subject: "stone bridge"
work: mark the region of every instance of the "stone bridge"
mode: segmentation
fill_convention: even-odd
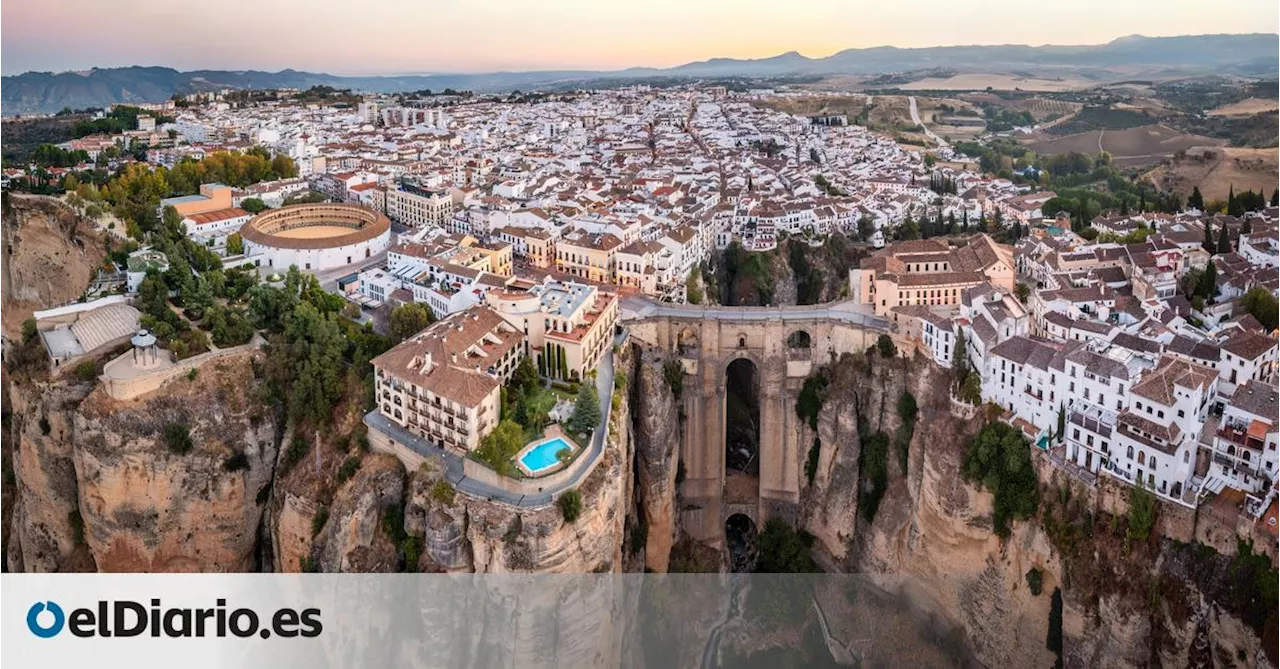
[[[818,367],[846,352],[860,353],[891,329],[889,321],[865,313],[849,302],[795,307],[707,307],[660,304],[630,297],[623,303],[622,316],[636,342],[662,349],[670,358],[679,360],[686,374],[681,397],[684,425],[680,456],[685,472],[680,486],[682,526],[695,539],[721,546],[728,517],[741,512],[759,526],[775,514],[794,520],[810,439],[801,444],[802,424],[795,411],[796,400],[806,378]],[[726,377],[729,365],[740,358],[751,361],[759,384],[759,478],[726,469]]]

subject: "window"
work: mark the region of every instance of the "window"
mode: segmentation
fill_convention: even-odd
[[[1127,449],[1127,458],[1131,460],[1134,456],[1134,450],[1132,446],[1128,446]]]
[[[1180,409],[1179,409],[1177,413],[1179,418],[1184,418],[1185,416],[1185,411]]]

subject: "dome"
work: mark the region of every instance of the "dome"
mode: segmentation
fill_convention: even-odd
[[[134,347],[141,348],[155,346],[157,342],[156,337],[149,330],[141,329],[130,339],[131,343]]]

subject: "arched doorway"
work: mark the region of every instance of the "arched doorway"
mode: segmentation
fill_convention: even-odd
[[[755,570],[757,555],[757,529],[755,523],[746,514],[732,514],[726,521],[725,526],[726,549],[728,554],[730,570],[735,573],[748,573]]]
[[[747,504],[757,502],[759,493],[760,413],[760,374],[755,363],[750,358],[738,358],[729,363],[726,370],[725,383],[725,410],[724,443],[725,482],[723,496],[724,502],[734,504]]]

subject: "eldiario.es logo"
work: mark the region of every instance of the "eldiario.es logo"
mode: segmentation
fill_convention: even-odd
[[[61,606],[53,601],[35,602],[28,611],[26,621],[31,633],[40,638],[53,638],[65,628],[73,635],[79,637],[136,637],[148,634],[152,637],[193,638],[234,636],[243,638],[256,635],[264,639],[272,636],[314,638],[322,632],[321,611],[316,608],[301,609],[283,608],[277,610],[269,617],[269,624],[263,626],[256,611],[245,608],[227,610],[226,599],[217,599],[213,608],[162,607],[160,599],[151,599],[149,607],[138,602],[126,600],[98,601],[94,608],[74,608],[66,615]]]

